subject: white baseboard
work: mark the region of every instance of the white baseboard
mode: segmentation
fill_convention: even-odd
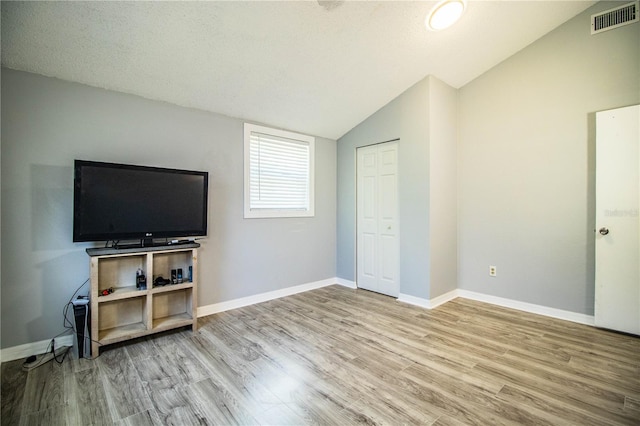
[[[413,296],[401,293],[398,298],[398,301],[422,307],[428,309],[432,309],[458,297],[457,290],[452,290],[452,291],[436,297],[432,299],[426,299]]]
[[[357,289],[357,287],[356,282],[348,280],[341,278],[337,278],[336,276],[335,280],[337,285],[338,284],[352,289]]]
[[[400,294],[398,301],[422,307],[428,309],[432,309],[458,297],[469,299],[513,309],[554,318],[592,326],[596,323],[593,316],[529,303],[470,291],[461,289],[457,289],[432,299],[425,299],[405,294]]]
[[[264,302],[271,300],[296,294],[336,284],[340,284],[337,278],[332,278],[324,280],[313,282],[259,294],[199,307],[197,309],[197,316],[201,317],[229,310]]]
[[[396,300],[428,309],[433,309],[455,298],[460,297],[550,317],[587,325],[594,326],[595,322],[593,316],[548,307],[460,289],[456,289],[432,299],[425,299],[401,293]],[[340,278],[331,278],[323,280],[241,298],[200,307],[197,308],[197,316],[200,317],[255,304],[316,289],[336,284],[354,289],[358,288],[355,282]],[[36,354],[44,353],[47,349],[51,339],[8,348],[0,350],[0,361],[5,362],[23,358]],[[71,334],[55,338],[56,346],[74,346],[74,338]]]
[[[417,297],[401,293],[400,293],[397,299],[400,303],[401,302],[421,307],[428,309],[431,309],[430,305],[430,301],[427,299]]]
[[[593,316],[514,300],[460,289],[456,289],[431,299],[426,299],[401,293],[397,301],[418,306],[428,309],[433,309],[454,299],[460,297],[550,317],[593,326],[595,321]],[[356,289],[356,282],[340,278],[329,279],[305,284],[215,304],[199,307],[197,311],[198,317],[209,315],[275,299],[335,284],[341,285],[349,288]]]
[[[538,305],[484,294],[461,289],[457,289],[457,293],[459,297],[483,302],[522,311],[573,322],[593,326],[595,325],[594,316]]]
[[[24,358],[30,356],[44,353],[50,348],[49,346],[51,339],[34,342],[3,349],[0,352],[0,362],[6,362]],[[66,346],[73,346],[75,341],[73,333],[55,338],[55,347]]]
[[[337,284],[352,288],[356,288],[355,283],[339,278],[332,278],[324,280],[318,281],[260,294],[200,307],[197,308],[197,316],[200,317],[267,301],[332,285]],[[31,355],[45,353],[50,343],[50,339],[37,342],[29,343],[0,350],[0,362],[5,362],[28,357]],[[56,346],[73,346],[75,341],[73,335],[66,335],[55,338]]]

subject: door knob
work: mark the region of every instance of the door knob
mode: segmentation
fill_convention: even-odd
[[[606,236],[609,232],[609,231],[606,227],[602,227],[601,229],[600,227],[599,233],[604,236],[605,234]]]

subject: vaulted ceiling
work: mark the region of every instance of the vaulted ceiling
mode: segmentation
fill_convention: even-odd
[[[440,32],[428,32],[423,21],[435,2],[373,1],[135,2],[2,2],[2,62],[3,66],[232,116],[304,133],[336,139],[425,76],[432,74],[454,87],[459,88],[595,3],[591,1],[469,1],[465,15],[455,26]]]

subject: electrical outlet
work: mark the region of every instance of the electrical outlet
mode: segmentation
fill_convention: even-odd
[[[496,266],[489,266],[489,275],[493,277],[495,277],[497,274],[497,270]]]

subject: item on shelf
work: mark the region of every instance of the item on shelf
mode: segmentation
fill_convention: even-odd
[[[139,267],[136,273],[136,288],[140,290],[144,290],[147,288],[146,281],[146,277],[144,274],[143,270]]]
[[[102,290],[99,296],[106,296],[114,292],[115,291],[113,287],[109,287],[109,288]]]
[[[183,270],[182,268],[178,268],[177,271],[177,283],[183,283]]]
[[[154,286],[164,286],[169,284],[172,282],[168,279],[166,279],[161,276],[158,276],[154,281]]]
[[[177,271],[176,269],[172,269],[171,272],[171,283],[173,284],[177,284],[178,282],[177,275]]]

